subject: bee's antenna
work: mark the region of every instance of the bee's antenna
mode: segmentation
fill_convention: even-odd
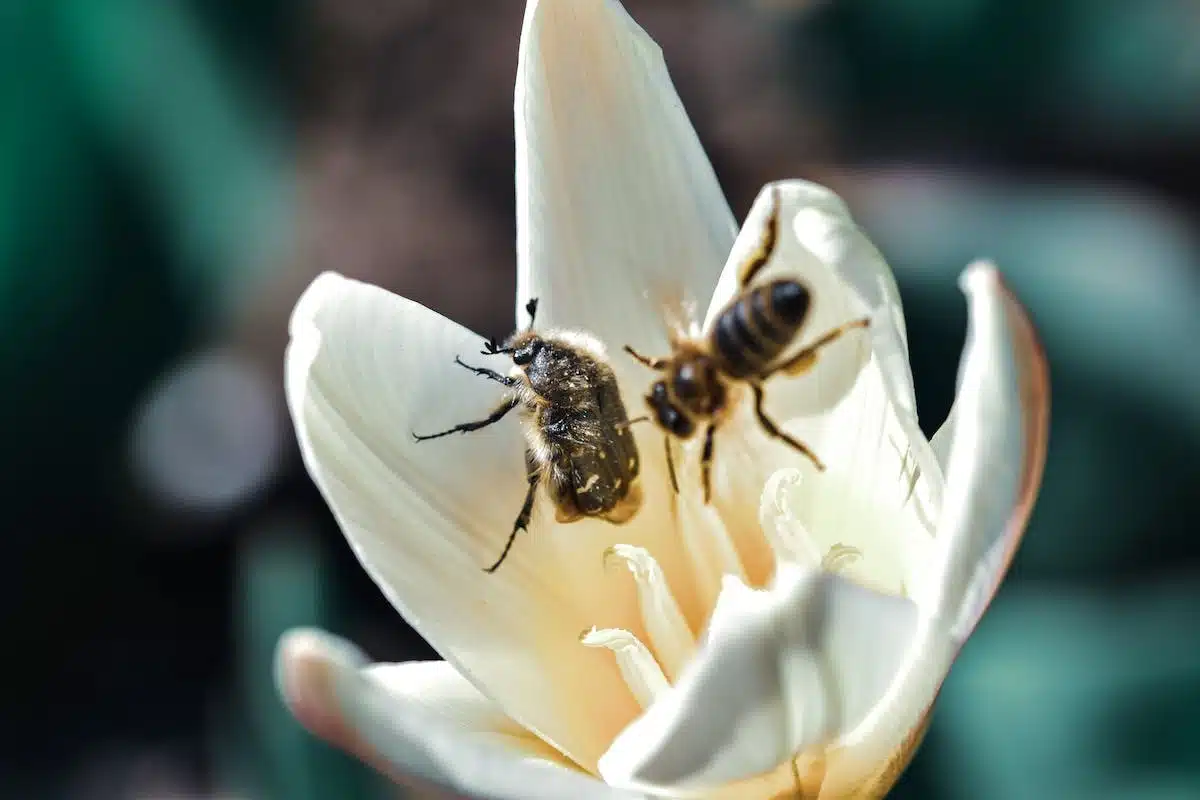
[[[536,317],[539,302],[538,298],[531,298],[526,304],[525,309],[529,316],[529,327],[532,328]]]
[[[617,430],[624,430],[638,423],[651,421],[651,417],[644,415],[639,417],[621,422],[615,426]]]

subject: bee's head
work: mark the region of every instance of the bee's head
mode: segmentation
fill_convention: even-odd
[[[675,436],[682,439],[690,438],[694,434],[696,429],[693,420],[671,400],[665,380],[659,380],[652,385],[651,390],[645,399],[659,426]]]
[[[714,413],[723,405],[724,389],[712,360],[699,353],[691,357],[679,359],[670,374],[670,389],[679,405],[693,414],[706,416]]]

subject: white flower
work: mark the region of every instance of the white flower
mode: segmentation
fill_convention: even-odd
[[[475,797],[629,797],[603,784],[668,796],[764,798],[795,793],[797,779],[810,797],[880,796],[910,759],[941,681],[998,586],[1025,525],[1040,481],[1047,430],[1046,366],[1029,321],[992,266],[976,264],[963,273],[971,326],[952,417],[929,443],[917,425],[903,316],[891,272],[831,192],[808,182],[779,182],[783,231],[769,274],[796,276],[811,285],[816,303],[805,339],[867,312],[873,324],[826,349],[811,374],[768,382],[768,410],[828,464],[824,473],[760,432],[743,408],[717,434],[713,505],[702,504],[696,445],[689,443],[679,457],[681,495],[670,490],[660,433],[648,425],[637,428],[645,503],[637,517],[621,527],[590,519],[558,526],[544,504],[495,575],[481,573],[502,547],[524,493],[523,442],[516,417],[469,435],[416,444],[410,434],[485,416],[503,391],[453,364],[456,355],[477,357],[483,338],[407,299],[329,273],[317,279],[295,307],[285,385],[304,459],[361,562],[402,615],[447,660],[370,667],[342,644],[307,630],[286,636],[280,648],[281,689],[307,726],[397,776],[412,774]],[[526,10],[516,91],[519,311],[530,296],[540,298],[538,326],[586,329],[607,344],[631,414],[639,411],[652,374],[619,351],[622,344],[656,356],[668,352],[662,303],[707,304],[710,317],[736,290],[736,267],[757,243],[768,211],[770,191],[761,193],[735,242],[734,220],[653,43],[614,0],[532,0]]]

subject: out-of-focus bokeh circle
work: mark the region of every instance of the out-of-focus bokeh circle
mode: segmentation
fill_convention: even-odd
[[[286,421],[281,413],[274,382],[252,362],[232,351],[217,349],[193,355],[159,379],[137,409],[131,437],[131,464],[137,478],[158,503],[186,511],[217,512],[232,510],[260,494],[278,474],[285,446]]]

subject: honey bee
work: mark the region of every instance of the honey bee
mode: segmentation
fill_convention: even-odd
[[[801,375],[815,366],[819,351],[852,329],[868,327],[869,319],[858,319],[836,327],[788,359],[780,361],[783,352],[795,341],[809,314],[812,299],[809,288],[797,279],[779,278],[751,288],[751,281],[767,264],[778,242],[780,203],[778,188],[772,195],[772,208],[759,246],[740,268],[738,294],[722,309],[704,337],[690,337],[675,329],[671,335],[672,354],[664,358],[647,358],[626,345],[625,350],[644,365],[665,375],[653,383],[645,399],[654,422],[666,432],[665,441],[670,478],[676,493],[679,489],[671,451],[671,437],[688,440],[704,425],[704,442],[701,459],[704,503],[710,502],[714,432],[727,417],[734,384],[745,383],[753,390],[757,420],[768,435],[785,443],[806,456],[819,471],[825,466],[809,447],[782,431],[764,411],[765,382],[776,374]]]
[[[508,389],[504,401],[485,419],[460,424],[442,432],[429,435],[412,434],[417,441],[425,441],[452,434],[476,431],[498,422],[517,407],[525,418],[527,494],[501,555],[485,572],[494,573],[506,558],[518,533],[530,524],[538,486],[545,482],[559,523],[569,523],[584,517],[597,517],[617,525],[625,523],[639,511],[643,497],[639,482],[640,459],[614,372],[607,362],[602,345],[590,336],[576,331],[534,332],[538,300],[532,298],[525,308],[530,318],[529,327],[499,344],[493,339],[485,343],[482,355],[509,355],[514,365],[509,375],[469,365],[456,356],[455,363],[484,378],[500,383]]]

